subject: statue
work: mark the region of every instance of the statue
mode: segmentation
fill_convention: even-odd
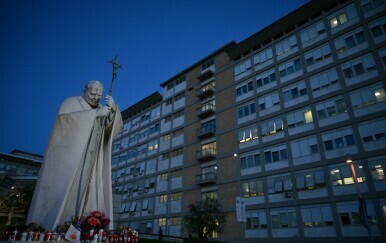
[[[49,230],[55,230],[57,225],[69,221],[75,216],[81,216],[86,213],[97,210],[105,214],[111,221],[109,229],[112,229],[113,215],[111,172],[111,146],[114,136],[122,129],[122,120],[120,112],[111,95],[105,95],[106,108],[99,103],[103,92],[103,86],[99,81],[93,80],[86,84],[83,95],[67,98],[60,107],[51,135],[40,172],[27,219],[27,223],[36,223]]]

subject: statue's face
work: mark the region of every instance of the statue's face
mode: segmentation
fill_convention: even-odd
[[[91,107],[96,108],[97,108],[103,92],[103,88],[102,88],[98,85],[91,85],[85,90],[84,95],[84,97],[87,102]]]

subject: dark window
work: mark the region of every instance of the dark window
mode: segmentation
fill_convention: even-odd
[[[287,156],[286,149],[282,149],[284,150],[280,150],[280,155],[282,160],[286,160],[287,158]]]
[[[385,137],[385,132],[381,132],[383,133],[378,133],[374,135],[376,140],[384,139],[386,136]]]
[[[356,45],[355,40],[353,36],[348,36],[350,37],[345,38],[345,40],[347,48],[348,49],[352,48]]]
[[[271,153],[270,151],[266,152],[265,153],[265,162],[268,163],[272,162]]]
[[[329,141],[324,141],[325,150],[329,151],[327,150],[333,150],[334,149],[333,146],[332,140],[327,140]]]
[[[380,26],[374,26],[376,27],[372,27],[371,30],[372,33],[374,37],[377,37],[383,34],[382,30]]]
[[[359,75],[364,73],[364,69],[362,63],[361,63],[354,65],[354,68],[356,75]]]
[[[319,151],[318,146],[316,145],[310,145],[310,149],[312,154],[320,152]]]
[[[355,145],[355,140],[353,135],[351,134],[352,135],[347,135],[345,136],[346,144],[349,145]]]
[[[343,138],[335,138],[334,140],[335,146],[336,148],[340,148],[344,147]]]
[[[367,137],[362,137],[363,142],[366,143],[364,142],[369,142],[373,141],[373,137],[371,136],[365,136]]]
[[[355,35],[357,42],[357,44],[360,44],[366,42],[366,38],[363,31],[356,33]]]
[[[345,77],[347,78],[351,78],[355,75],[353,75],[353,72],[351,68],[351,67],[343,70],[344,72]]]

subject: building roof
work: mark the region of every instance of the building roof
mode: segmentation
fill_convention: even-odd
[[[239,59],[243,55],[248,55],[251,51],[256,49],[265,44],[269,43],[273,39],[279,38],[285,33],[292,31],[296,25],[300,25],[306,22],[309,18],[312,19],[318,16],[322,13],[322,10],[330,9],[337,5],[338,1],[336,0],[313,0],[308,3],[295,10],[282,18],[244,40],[242,41],[231,49],[227,51],[232,59]],[[345,2],[344,0],[339,2]]]
[[[220,53],[228,50],[238,44],[234,41],[231,41],[222,47],[216,50],[187,68],[183,70],[177,74],[170,78],[166,81],[160,84],[161,87],[165,87],[168,83],[172,82],[181,76],[185,73],[190,71],[200,65],[206,61],[208,61]]]
[[[162,101],[163,98],[162,95],[157,91],[153,93],[140,101],[131,106],[123,111],[122,112],[122,119],[125,120],[140,112],[145,109],[146,109],[155,104],[161,101]]]

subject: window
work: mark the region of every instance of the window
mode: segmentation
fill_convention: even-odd
[[[170,90],[171,89],[174,87],[174,83],[172,82],[171,81],[168,85],[167,83],[166,90]]]
[[[138,156],[142,154],[146,154],[147,152],[147,144],[145,143],[146,144],[139,145],[137,148],[137,154]]]
[[[383,63],[384,68],[386,69],[386,49],[383,49],[379,51],[379,55]]]
[[[241,168],[242,169],[246,169],[255,167],[261,165],[260,154],[261,153],[256,152],[254,153],[247,154],[243,154],[240,156]]]
[[[245,61],[244,61],[236,66],[235,67],[234,72],[235,70],[235,76],[236,76],[246,71],[251,69],[251,60],[249,59]]]
[[[299,158],[304,156],[308,156],[314,154],[319,153],[319,149],[316,137],[309,137],[304,139],[295,141],[291,141],[291,145],[292,157],[295,158]]]
[[[170,220],[170,225],[173,225],[171,226],[176,225],[181,225],[182,221],[182,218],[180,217],[171,217]]]
[[[253,91],[253,81],[249,81],[245,83],[242,83],[244,84],[238,86],[237,88],[236,86],[236,95],[237,97],[250,92]]]
[[[351,61],[351,62],[343,64],[342,67],[344,75],[346,79],[351,79],[355,77],[359,76],[376,69],[375,63],[373,58],[372,55],[366,55]]]
[[[338,53],[342,53],[363,43],[367,42],[366,37],[363,31],[364,30],[356,30],[356,31],[349,34],[345,36],[335,40],[335,43],[336,49]]]
[[[141,123],[143,123],[149,121],[150,117],[150,112],[147,113],[141,116]]]
[[[336,131],[325,134],[322,135],[322,139],[324,144],[325,151],[340,149],[356,144],[352,129],[351,128],[347,128],[345,129]]]
[[[217,192],[215,191],[212,191],[208,192],[202,193],[202,200],[210,199],[216,201],[217,201]]]
[[[171,121],[171,116],[169,115],[168,117],[167,115],[164,119],[164,123],[172,122]]]
[[[254,101],[253,103],[247,104],[242,106],[238,108],[238,119],[248,116],[252,114],[255,114],[256,112],[255,105]]]
[[[183,155],[183,148],[177,148],[179,149],[172,150],[171,153],[171,157],[175,157],[181,155]]]
[[[337,202],[336,205],[340,220],[341,224],[341,225],[345,226],[352,225],[359,225],[361,224],[359,212],[359,207],[358,200],[355,201]],[[372,201],[373,200],[366,200],[367,221],[369,225],[377,223],[377,219]]]
[[[257,65],[263,64],[265,62],[273,58],[273,55],[272,48],[268,48],[260,52],[254,56],[254,64]]]
[[[213,59],[205,63],[201,66],[201,71],[204,71],[208,69],[212,66],[214,66],[214,60]]]
[[[348,22],[349,23],[358,17],[357,14],[355,7],[353,4],[352,4],[334,13],[328,17],[328,19],[331,29],[334,29],[341,26],[348,26]],[[340,29],[342,28],[337,28]]]
[[[260,196],[264,196],[263,183],[261,180],[250,180],[252,181],[244,182],[243,185],[243,197],[246,198]]]
[[[184,110],[181,110],[173,114],[173,119],[176,119],[183,116],[184,114]]]
[[[157,151],[158,149],[158,139],[155,139],[155,140],[148,142],[148,149],[149,153],[151,151]]]
[[[266,213],[263,211],[259,211],[261,212],[254,212],[250,213],[251,215],[246,217],[247,222],[246,223],[246,229],[250,230],[259,229],[263,229],[267,228],[267,224]]]
[[[273,120],[265,121],[261,123],[262,136],[267,136],[272,135],[278,132],[283,131],[283,122],[281,117],[278,117],[274,119]]]
[[[364,12],[368,12],[374,9],[378,9],[382,10],[381,6],[385,4],[385,1],[383,0],[361,0],[360,2],[363,10]]]
[[[149,130],[150,134],[153,134],[159,132],[160,124],[158,123],[151,125]]]
[[[264,153],[265,161],[266,164],[275,162],[284,161],[288,159],[286,147],[286,145],[280,145],[280,146],[264,149]]]
[[[345,101],[343,97],[339,97],[331,100],[325,101],[316,105],[316,109],[318,116],[319,120],[321,120],[337,115],[348,112],[347,111]]]
[[[168,160],[170,158],[170,154],[169,153],[165,153],[163,154],[162,155],[162,160]]]
[[[342,13],[341,13],[334,17],[329,20],[330,22],[330,27],[333,28],[334,28],[347,22],[347,16],[345,12],[344,12]]]
[[[164,226],[166,226],[166,218],[159,218],[158,221],[158,225],[159,227]]]
[[[132,148],[128,150],[128,159],[135,158],[137,154],[137,149],[136,148]]]
[[[318,227],[333,226],[334,224],[333,216],[331,206],[327,205],[313,205],[311,206],[302,206],[301,208],[302,220],[304,227]]]
[[[175,192],[177,193],[172,193],[171,196],[171,200],[173,201],[177,201],[182,199],[182,193],[180,192]]]
[[[182,170],[174,170],[176,171],[172,171],[171,174],[171,178],[175,178],[183,176],[182,175]]]
[[[138,117],[134,118],[131,122],[132,128],[138,125],[139,125],[140,121],[140,117]]]
[[[134,132],[136,133],[132,133],[129,137],[129,143],[137,142],[138,138],[138,132]]]
[[[184,98],[185,98],[185,93],[183,92],[179,94],[175,96],[174,95],[174,100],[175,102]]]
[[[318,23],[313,24],[304,30],[300,32],[300,35],[301,41],[303,44],[314,39],[319,36],[326,32],[325,27],[323,21],[316,22]]]
[[[329,44],[327,44],[322,46],[305,53],[305,57],[306,65],[309,66],[310,66],[317,63],[322,61],[332,56],[331,51]]]
[[[171,134],[166,134],[162,136],[162,140],[165,141],[166,141],[170,140],[171,136]]]
[[[314,170],[298,172],[295,174],[296,182],[296,188],[298,191],[305,190],[313,190],[318,188],[325,187],[326,184],[325,179],[323,168],[318,168],[320,169],[314,169]]]
[[[173,102],[173,100],[171,98],[165,101],[166,106],[168,106],[172,104]]]
[[[301,126],[313,122],[313,119],[311,109],[308,107],[301,110],[298,110],[294,112],[287,114],[287,122],[288,128],[293,128]]]
[[[385,140],[386,138],[386,119],[381,119],[383,120],[377,120],[375,121],[373,120],[369,122],[359,124],[358,126],[359,132],[363,142],[364,143],[376,141]]]
[[[296,214],[295,210],[289,209],[288,210],[282,209],[278,210],[272,209],[270,213],[271,218],[272,228],[296,228],[298,225],[297,221]]]
[[[294,35],[291,36],[281,41],[275,45],[276,53],[279,56],[287,52],[296,47],[297,47],[297,43],[296,36]]]
[[[331,181],[333,186],[338,186],[354,184],[355,182],[351,172],[350,166],[345,163],[341,163],[341,164],[329,166],[329,170],[330,178]],[[354,168],[357,178],[358,183],[362,183],[366,181],[365,175],[363,170],[363,166],[360,163],[354,162]]]
[[[139,134],[139,140],[144,139],[142,138],[147,138],[148,134],[148,129],[147,128],[142,130],[141,130]]]
[[[385,180],[386,161],[386,159],[382,158],[384,159],[372,159],[369,161],[369,165],[372,177],[373,177],[374,181],[378,181]]]
[[[185,75],[181,77],[176,80],[175,83],[176,86],[186,81],[186,76]]]
[[[367,106],[378,103],[379,102],[385,101],[386,98],[385,93],[385,89],[382,83],[378,84],[372,85],[356,91],[350,94],[350,97],[353,108],[355,109]]]
[[[284,102],[287,102],[305,95],[307,95],[307,91],[305,82],[303,81],[296,84],[289,86],[285,87],[282,91],[283,93]]]
[[[161,174],[161,181],[167,181],[169,178],[169,173],[165,173]]]
[[[258,139],[258,130],[257,125],[254,125],[250,126],[240,129],[238,133],[238,139],[239,143],[244,143],[249,142],[253,140]]]
[[[258,100],[260,111],[262,111],[266,109],[268,109],[274,106],[280,105],[279,94],[277,93],[273,93],[268,95],[258,99]]]
[[[184,134],[184,129],[182,128],[177,130],[176,130],[172,132],[172,137],[174,138],[180,136]]]
[[[282,174],[284,175],[272,176],[268,177],[267,182],[268,190],[268,194],[283,193],[285,192],[292,191],[292,184],[290,175],[286,174]]]
[[[282,78],[291,74],[302,69],[301,63],[299,58],[292,60],[283,64],[279,65],[279,69],[280,77]]]
[[[129,122],[125,122],[123,126],[122,132],[124,133],[129,131],[130,129],[131,123]]]
[[[338,83],[338,75],[336,70],[334,69],[332,69],[317,75],[310,78],[311,87],[313,91],[313,92],[327,88]]]
[[[273,82],[276,81],[276,77],[275,70],[276,69],[272,68],[260,74],[255,77],[257,85],[258,88]]]
[[[386,19],[385,17],[381,19],[374,22],[369,25],[370,29],[371,32],[374,39],[383,35],[385,35],[386,31]]]
[[[152,120],[156,119],[156,118],[160,117],[161,113],[161,107],[159,106],[155,108],[151,110],[151,111],[150,115]]]

